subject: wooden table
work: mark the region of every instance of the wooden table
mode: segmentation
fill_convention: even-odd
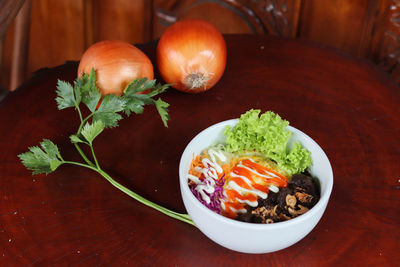
[[[228,61],[224,76],[214,88],[202,94],[192,95],[170,90],[162,98],[171,104],[169,128],[164,128],[154,107],[148,106],[143,114],[124,119],[118,128],[107,130],[95,141],[95,148],[101,164],[113,177],[142,196],[176,211],[185,212],[178,185],[178,167],[180,156],[188,142],[201,130],[217,122],[235,117],[252,108],[275,111],[317,141],[327,154],[334,169],[334,188],[326,212],[314,230],[301,241],[289,248],[271,254],[251,255],[234,252],[215,244],[194,227],[168,217],[140,204],[116,189],[94,172],[80,167],[64,165],[48,176],[40,175],[32,176],[18,160],[17,155],[46,138],[53,140],[59,147],[65,159],[80,160],[68,137],[77,130],[78,118],[74,110],[57,111],[55,87],[58,79],[72,81],[76,78],[77,62],[71,62],[55,68],[40,70],[17,91],[11,94],[1,103],[0,112],[0,266],[52,265],[179,266],[313,266],[334,265],[393,266],[399,263],[400,215],[400,88],[371,63],[353,58],[337,50],[302,41],[280,39],[264,36],[227,35]],[[155,42],[141,47],[154,62]]]

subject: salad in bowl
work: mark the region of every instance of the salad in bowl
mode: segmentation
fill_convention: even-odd
[[[261,110],[250,110],[237,119],[225,121],[214,125],[199,133],[187,146],[181,158],[180,167],[180,181],[181,191],[185,206],[194,222],[200,230],[213,240],[226,247],[237,251],[253,253],[271,252],[290,246],[308,234],[320,219],[326,207],[333,185],[333,173],[328,159],[322,149],[309,137],[300,131],[292,127],[278,115],[269,110],[260,116]]]

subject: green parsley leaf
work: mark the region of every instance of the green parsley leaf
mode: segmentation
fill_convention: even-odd
[[[58,105],[58,109],[63,109],[76,106],[76,101],[73,88],[72,85],[64,81],[58,80],[57,89],[56,91],[58,96],[57,95],[56,101]]]
[[[82,101],[88,108],[91,112],[94,112],[101,98],[101,94],[96,86],[96,74],[93,68],[88,76],[88,74],[83,74],[82,77],[78,78],[78,82],[80,86],[80,90]]]
[[[135,79],[128,85],[124,91],[124,95],[128,95],[127,96],[136,94],[147,90],[152,89],[155,87],[156,80],[147,80],[149,79],[145,77],[143,78],[139,78]]]
[[[165,102],[159,98],[158,100],[154,101],[155,107],[156,105],[157,110],[159,113],[165,127],[168,127],[167,122],[169,120],[169,116],[168,111],[169,104]]]
[[[122,116],[117,112],[120,112],[124,110],[125,104],[125,100],[121,97],[116,96],[116,95],[111,94],[105,96],[102,101],[101,104],[94,114],[93,118],[93,122],[100,120],[102,121],[105,127],[114,127],[118,126],[118,121],[122,119]]]
[[[147,94],[135,94],[125,96],[127,95],[122,96],[125,102],[125,104],[124,111],[127,116],[130,116],[131,112],[133,112],[136,114],[140,114],[142,113],[144,109],[144,105],[154,104],[154,100]]]
[[[139,98],[137,97],[131,96],[133,97],[126,97],[125,99],[126,104],[124,110],[125,114],[128,116],[130,116],[131,112],[134,112],[135,114],[139,114],[143,113],[145,102]]]
[[[151,97],[153,97],[166,91],[172,84],[163,84],[163,85],[159,83],[155,85],[155,86],[148,95]]]
[[[144,109],[144,105],[155,104],[158,111],[165,126],[167,127],[167,120],[169,119],[168,112],[168,104],[160,99],[159,98],[156,102],[152,97],[164,92],[171,84],[160,85],[162,84],[156,84],[156,80],[149,80],[146,78],[142,78],[133,80],[127,87],[124,93],[123,97],[126,103],[124,109],[125,114],[128,116],[133,112],[137,114],[142,113]],[[146,94],[137,94],[147,90]]]
[[[133,112],[136,114],[141,114],[144,109],[144,105],[152,103],[149,99],[150,97],[146,94],[137,94],[147,90],[150,91],[155,85],[155,80],[149,80],[146,78],[141,78],[139,79],[135,79],[128,85],[124,91],[123,97],[125,100],[126,104],[124,108],[124,111],[127,116],[130,116],[131,112]]]
[[[41,147],[35,146],[29,148],[29,152],[26,152],[19,155],[18,156],[26,168],[33,171],[33,174],[45,173],[46,175],[54,171],[62,164],[63,164],[63,160],[61,156],[57,146],[49,140],[45,139],[40,143]]]
[[[105,129],[105,125],[104,124],[101,120],[98,120],[93,123],[94,124],[86,123],[81,133],[90,144],[92,144],[93,140]]]
[[[78,107],[81,102],[82,98],[81,91],[83,80],[81,78],[77,78],[74,82],[74,86],[73,88],[75,96],[76,103],[76,107],[77,105]]]
[[[80,138],[78,135],[74,134],[70,136],[70,139],[72,143],[87,143],[87,142]]]

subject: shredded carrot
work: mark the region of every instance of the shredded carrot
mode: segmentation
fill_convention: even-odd
[[[219,175],[219,178],[223,178],[221,177],[225,175],[225,174],[229,174],[231,170],[231,166],[230,164],[226,164],[222,166],[221,167],[223,171],[222,174]]]
[[[193,159],[190,166],[189,173],[189,174],[193,175],[197,177],[199,177],[201,176],[201,172],[197,171],[196,168],[197,167],[203,168],[204,167],[202,163],[200,155],[197,155],[196,158],[193,154]]]
[[[260,158],[256,156],[254,157],[250,156],[253,160],[243,156],[244,157],[235,157],[228,163],[221,166],[222,170],[222,173],[218,173],[218,180],[224,179],[225,184],[223,189],[225,197],[222,197],[221,200],[226,208],[221,210],[221,214],[234,219],[237,215],[237,211],[242,209],[245,207],[245,203],[240,203],[246,200],[253,202],[258,200],[258,196],[254,193],[248,193],[242,194],[226,185],[231,181],[234,182],[241,187],[250,190],[257,190],[262,192],[269,193],[269,186],[274,185],[278,187],[286,187],[288,183],[288,180],[285,176],[270,168],[265,166],[263,162],[258,163]],[[195,170],[206,168],[201,161],[205,158],[209,158],[208,151],[204,151],[200,155],[194,156],[190,166],[189,174],[196,176],[201,180],[204,180],[205,178],[201,171]],[[247,184],[244,178],[239,176],[244,176],[250,184]],[[229,175],[234,172],[238,177]],[[237,165],[242,163],[245,167]],[[265,165],[270,166],[268,162]],[[252,169],[254,171],[250,171],[248,168]]]

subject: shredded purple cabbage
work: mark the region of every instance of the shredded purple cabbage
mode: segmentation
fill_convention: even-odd
[[[197,185],[190,186],[190,189],[193,194],[200,202],[211,210],[219,214],[221,214],[221,199],[223,196],[223,188],[225,181],[224,176],[225,178],[225,173],[219,180],[215,181],[214,189],[213,193],[209,194],[205,192],[210,198],[210,203],[206,203],[202,198],[200,194],[195,188]],[[209,183],[206,179],[205,183],[209,185]]]

